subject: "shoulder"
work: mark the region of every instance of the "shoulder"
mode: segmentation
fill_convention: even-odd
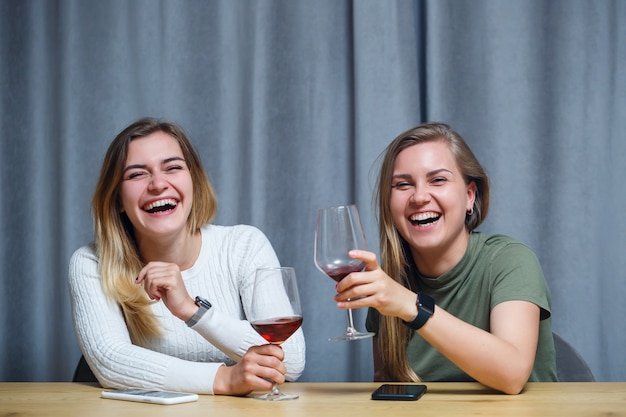
[[[74,252],[70,258],[69,266],[70,270],[70,274],[73,270],[85,268],[91,265],[97,266],[98,260],[95,244],[92,243],[87,245],[82,246],[76,250]]]
[[[271,248],[271,244],[265,234],[255,226],[241,224],[232,226],[207,225],[202,228],[203,242],[208,247],[219,248],[216,252],[221,252],[224,256],[224,251],[230,255],[237,254],[243,254],[267,250],[267,248]]]
[[[87,282],[94,283],[100,281],[99,267],[99,263],[96,249],[94,244],[90,244],[78,248],[72,255],[70,259],[68,271],[68,281],[71,289],[82,286],[87,285]]]
[[[91,243],[82,246],[75,250],[72,255],[72,259],[76,259],[84,257],[96,257],[96,250],[95,243]]]
[[[253,226],[247,225],[222,226],[216,225],[207,225],[202,228],[203,242],[203,251],[205,258],[211,258],[211,264],[220,263],[233,273],[237,280],[252,277],[257,268],[265,266],[276,266],[280,264],[272,246],[265,234],[259,229]]]
[[[512,300],[523,300],[533,302],[541,308],[542,319],[550,316],[550,293],[538,258],[532,249],[527,245],[511,237],[504,235],[483,236],[484,241],[482,248],[486,255],[482,258],[484,262],[484,267],[493,284],[492,307],[501,302]]]
[[[473,233],[472,238],[477,240],[477,246],[479,251],[485,257],[495,260],[505,258],[509,260],[536,260],[536,254],[529,246],[524,243],[509,236],[500,234],[488,235],[480,233]]]
[[[503,235],[494,235],[488,236],[482,236],[472,237],[482,240],[475,245],[476,256],[476,265],[480,266],[480,270],[484,271],[495,282],[508,282],[512,279],[517,282],[522,282],[529,283],[534,281],[543,285],[545,280],[539,260],[534,251],[527,245],[513,238]]]
[[[505,235],[501,234],[485,234],[476,232],[472,234],[476,236],[481,240],[485,246],[497,248],[498,247],[504,247],[508,245],[518,245],[527,246],[521,242],[510,236]]]
[[[201,228],[203,239],[229,241],[261,240],[265,240],[267,239],[263,232],[254,226],[241,224],[232,226],[225,226],[210,224],[204,226]]]

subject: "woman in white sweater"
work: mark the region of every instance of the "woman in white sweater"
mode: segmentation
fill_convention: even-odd
[[[251,302],[253,280],[256,268],[279,265],[276,254],[264,234],[254,227],[242,225],[227,227],[209,224],[217,209],[216,197],[198,155],[181,129],[172,123],[146,118],[131,124],[114,139],[106,154],[92,203],[96,239],[95,244],[81,247],[71,256],[69,278],[74,325],[79,345],[90,367],[101,384],[107,388],[140,387],[210,394],[245,395],[254,390],[270,390],[274,382],[294,381],[302,374],[305,362],[305,343],[301,328],[280,347],[267,344],[245,319]]]

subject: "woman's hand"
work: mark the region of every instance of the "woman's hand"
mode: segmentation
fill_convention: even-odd
[[[194,301],[188,293],[183,281],[179,266],[175,263],[157,262],[149,262],[140,272],[136,281],[137,284],[143,284],[144,289],[151,300],[162,300],[171,313],[182,320],[187,321],[194,315],[198,308]]]
[[[282,361],[284,357],[284,352],[279,346],[269,344],[258,346],[252,346],[243,357],[241,361],[235,365],[228,367],[224,366],[219,369],[216,375],[213,388],[214,394],[235,395],[246,395],[255,390],[271,390],[273,383],[281,384],[285,382],[285,378],[286,368]]]
[[[376,255],[372,252],[361,250],[353,250],[349,252],[350,258],[362,260],[366,263],[365,271],[352,273],[339,282],[336,286],[337,294],[335,300],[339,308],[352,308],[373,307],[383,315],[399,317],[406,321],[412,321],[417,315],[416,294],[388,276],[378,265]]]

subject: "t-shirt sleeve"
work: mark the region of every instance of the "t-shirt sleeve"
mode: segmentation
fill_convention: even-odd
[[[549,318],[551,314],[550,308],[551,302],[551,295],[538,259],[535,253],[527,246],[519,242],[511,242],[504,246],[493,255],[491,262],[491,271],[495,276],[491,302],[491,309],[503,302],[515,300],[529,301],[537,305],[541,310],[540,314],[541,320]]]

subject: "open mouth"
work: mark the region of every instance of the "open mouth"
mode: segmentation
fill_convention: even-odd
[[[420,227],[426,226],[434,223],[441,218],[441,214],[434,212],[427,212],[425,213],[421,213],[412,215],[408,218],[412,225]]]
[[[143,210],[149,213],[154,213],[170,211],[175,209],[178,203],[175,199],[164,199],[160,200],[154,201],[150,203],[143,207]]]

